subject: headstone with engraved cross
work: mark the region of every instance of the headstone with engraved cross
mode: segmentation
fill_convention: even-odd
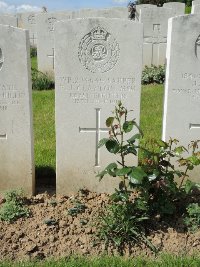
[[[71,19],[74,12],[68,11],[65,12],[60,12],[42,13],[37,15],[36,17],[37,39],[37,51],[38,65],[38,69],[43,72],[53,74],[54,70],[54,26],[55,22],[62,20]]]
[[[56,107],[57,173],[57,193],[62,194],[76,191],[81,188],[85,187],[91,190],[101,192],[112,192],[119,182],[118,179],[107,177],[100,182],[96,176],[98,172],[105,168],[108,164],[116,160],[116,157],[108,152],[105,147],[98,148],[98,144],[99,140],[109,136],[108,129],[105,124],[106,118],[112,115],[111,113],[120,99],[128,110],[134,110],[132,117],[139,122],[140,106],[141,68],[142,70],[142,40],[143,28],[141,23],[133,23],[128,20],[97,18],[88,18],[55,23],[55,70],[56,92]],[[137,158],[131,157],[131,164],[137,164]]]
[[[151,66],[151,64],[153,64],[157,66],[160,65],[164,65],[165,63],[166,50],[167,34],[167,28],[168,20],[169,18],[174,16],[174,12],[173,9],[171,9],[160,7],[153,7],[149,8],[144,8],[140,10],[140,15],[139,20],[144,26],[144,34],[143,57],[143,66],[148,65],[146,66]]]
[[[28,37],[28,31],[4,25],[0,25],[0,191],[22,188],[25,192],[25,193],[30,195],[34,193],[34,173],[33,150],[33,138],[32,119],[31,92],[32,94],[30,71],[30,47]]]
[[[163,139],[167,141],[170,137],[179,139],[181,145],[187,146],[190,141],[200,140],[200,14],[192,15],[179,16],[169,20],[169,25],[167,49],[167,65],[166,74],[165,97],[164,105],[163,126]],[[193,174],[196,180],[200,181],[200,173],[197,177]],[[200,170],[198,170],[199,174]]]

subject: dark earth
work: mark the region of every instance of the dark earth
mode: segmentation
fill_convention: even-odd
[[[31,216],[27,218],[22,218],[13,223],[4,222],[0,221],[0,260],[4,259],[17,260],[44,259],[48,257],[52,257],[56,258],[68,256],[73,254],[78,255],[88,255],[97,256],[101,254],[117,255],[117,251],[113,246],[109,246],[105,252],[105,244],[96,237],[98,225],[95,219],[98,215],[110,201],[108,194],[98,194],[84,190],[80,190],[77,194],[69,196],[61,196],[56,198],[55,195],[50,195],[46,193],[40,194],[27,199],[27,205],[31,212]],[[190,255],[200,250],[200,231],[193,233],[187,233],[184,225],[181,220],[173,216],[170,223],[159,221],[153,223],[152,229],[148,235],[149,240],[158,248],[161,253],[172,253],[176,255]],[[154,257],[154,255],[149,248],[143,244],[129,248],[125,248],[124,253],[125,256],[134,256],[141,255]],[[77,202],[79,206],[79,212],[76,213]]]

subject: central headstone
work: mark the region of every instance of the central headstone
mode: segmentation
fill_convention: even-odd
[[[0,163],[0,191],[16,189],[22,188],[25,192],[25,193],[30,195],[34,193],[34,173],[33,150],[32,108],[30,67],[30,47],[28,37],[28,31],[8,26],[0,25]]]
[[[106,119],[110,114],[120,99],[128,110],[134,110],[132,117],[139,122],[140,106],[141,73],[142,65],[142,37],[143,31],[142,24],[133,22],[126,20],[114,19],[92,18],[90,19],[78,19],[65,22],[58,22],[55,27],[55,70],[56,92],[56,118],[57,162],[57,194],[64,194],[76,191],[81,188],[85,187],[91,190],[101,192],[112,192],[116,184],[120,183],[118,179],[106,177],[103,181],[99,182],[95,175],[110,163],[116,160],[114,155],[109,153],[104,147],[99,149],[98,144],[99,140],[108,136],[108,129],[105,124]],[[130,164],[137,164],[137,159],[134,160]]]

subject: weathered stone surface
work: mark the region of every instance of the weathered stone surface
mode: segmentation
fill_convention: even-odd
[[[174,12],[175,17],[176,16],[180,15],[184,15],[185,13],[185,3],[175,2],[166,2],[168,3],[164,3],[163,6],[163,7],[168,8],[172,8]]]
[[[160,7],[152,7],[150,8],[146,8],[142,9],[141,8],[139,21],[144,24],[144,33],[143,56],[143,66],[147,65],[151,67],[152,64],[157,66],[160,65],[164,65],[165,63],[166,50],[167,36],[167,30],[168,20],[169,18],[174,16],[174,10],[172,9]]]
[[[197,12],[198,8],[199,7],[196,8],[197,5],[200,5],[200,0],[196,0],[192,1],[191,15],[192,14],[199,13]],[[195,12],[195,10],[196,10],[196,11]]]
[[[169,140],[169,137],[176,138],[181,141],[179,142],[186,147],[190,141],[199,140],[200,132],[200,56],[200,15],[187,15],[183,16],[179,16],[169,20],[168,40],[167,47],[167,66],[166,73],[165,96],[164,106],[163,127],[163,135],[162,133],[163,140]],[[197,175],[193,172],[192,177],[199,181],[200,177],[198,169]]]
[[[33,152],[33,141],[32,116],[31,93],[30,60],[30,50],[28,36],[28,31],[8,26],[0,25],[0,163],[0,190],[2,191],[10,189],[23,188],[27,194],[32,194],[34,191],[34,175]]]
[[[36,17],[37,41],[37,47],[38,65],[38,69],[43,72],[53,73],[54,69],[54,23],[60,20],[71,19],[73,15],[73,13],[69,11],[68,13],[67,11],[62,13],[57,12],[51,13],[42,13],[37,15]]]
[[[90,19],[83,19],[71,20],[57,23],[55,33],[55,56],[56,103],[57,173],[57,194],[63,194],[76,191],[81,188],[85,187],[93,191],[113,192],[113,188],[120,182],[116,179],[107,177],[99,183],[96,174],[110,163],[115,161],[114,157],[107,151],[105,147],[97,149],[98,140],[108,136],[108,129],[105,124],[106,117],[110,116],[117,102],[121,100],[128,109],[134,110],[132,115],[139,123],[140,103],[140,96],[142,60],[142,40],[143,28],[141,23],[134,23],[128,20],[114,19],[92,18]],[[138,159],[131,158],[131,164],[136,164]]]
[[[0,14],[0,24],[5,25],[7,25],[17,27],[17,18],[15,16]]]

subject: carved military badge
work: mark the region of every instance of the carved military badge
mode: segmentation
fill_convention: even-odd
[[[198,59],[200,59],[200,35],[199,35],[195,43],[195,54]]]
[[[112,69],[116,64],[119,58],[120,51],[119,46],[119,45],[113,36],[103,28],[100,26],[95,27],[97,28],[92,29],[92,31],[85,35],[82,39],[79,45],[79,47],[78,56],[81,63],[85,68],[94,73],[103,73],[108,71]]]
[[[0,47],[0,71],[2,69],[3,63],[4,62],[2,50]]]

